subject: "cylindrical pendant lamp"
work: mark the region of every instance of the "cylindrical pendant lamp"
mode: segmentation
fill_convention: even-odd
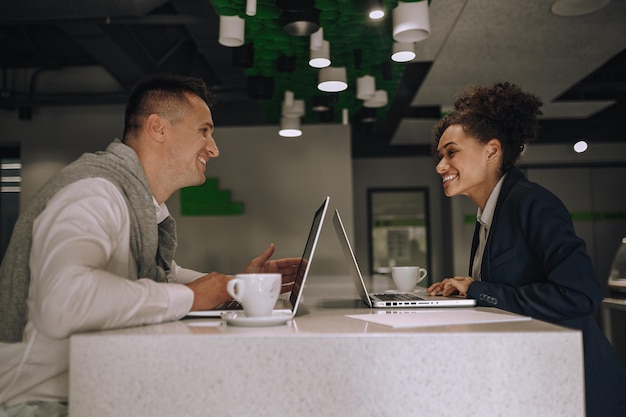
[[[348,108],[342,108],[342,125],[347,126],[349,123],[349,112]]]
[[[357,78],[357,98],[361,100],[367,100],[374,97],[376,89],[375,84],[375,78],[370,75],[365,75],[365,76]]]
[[[430,30],[428,0],[423,0],[415,2],[405,2],[399,1],[397,7],[393,9],[392,17],[393,25],[393,39],[399,42],[417,42],[425,39],[430,35]]]
[[[329,92],[339,92],[347,89],[347,73],[345,67],[327,67],[320,69],[318,76],[318,89],[322,91]]]
[[[257,5],[257,1],[255,0],[247,0],[246,5],[246,15],[250,16],[254,16],[256,15]]]
[[[281,14],[281,19],[283,23],[283,29],[289,34],[295,36],[308,36],[316,32],[320,27],[319,21],[320,15],[320,10],[314,8],[300,11],[291,11],[283,10]]]
[[[298,137],[302,135],[300,124],[300,119],[296,117],[297,118],[286,117],[282,117],[280,122],[280,126],[279,135],[283,137]]]
[[[373,123],[377,121],[376,112],[376,108],[368,107],[364,107],[363,109],[362,107],[360,114],[360,118],[361,122],[366,123]]]
[[[253,99],[269,99],[273,97],[274,87],[274,80],[272,77],[268,77],[260,75],[256,76],[248,76],[248,84],[247,88],[248,92],[248,96]]]
[[[324,37],[324,32],[323,28],[320,27],[317,31],[310,35],[310,49],[313,50],[319,50],[323,47]]]
[[[296,66],[296,57],[294,56],[290,56],[282,55],[277,58],[277,70],[280,72],[285,72],[289,73],[294,71]]]
[[[218,41],[221,45],[229,47],[238,47],[244,44],[245,24],[245,20],[236,15],[234,16],[220,16],[219,33],[219,37]]]
[[[329,110],[330,110],[329,101],[327,96],[325,95],[316,95],[312,97],[312,110],[316,112],[325,112]]]
[[[284,94],[283,106],[288,106],[288,107],[293,105],[295,97],[293,92],[289,90],[286,90]]]
[[[383,107],[388,104],[388,95],[386,90],[377,90],[373,98],[368,100],[364,101],[363,106],[367,108],[378,108]]]
[[[282,109],[282,116],[284,117],[297,118],[301,117],[305,115],[305,100],[293,100],[290,106],[285,102],[283,102]]]
[[[297,11],[306,10],[315,7],[315,0],[275,0],[275,5],[279,8],[283,10],[293,11]]]
[[[392,49],[391,59],[396,62],[408,62],[412,60],[416,57],[415,50],[415,46],[413,42],[394,42]]]
[[[241,46],[232,48],[231,51],[232,58],[231,60],[233,67],[249,68],[253,66],[254,62],[254,45],[251,43],[246,43]]]
[[[328,41],[322,40],[322,48],[316,50],[310,49],[310,55],[309,66],[316,68],[324,68],[330,66],[331,63],[330,58],[330,45]]]
[[[370,5],[369,10],[369,15],[370,19],[374,20],[378,20],[383,18],[385,14],[385,13],[382,0],[369,0]]]

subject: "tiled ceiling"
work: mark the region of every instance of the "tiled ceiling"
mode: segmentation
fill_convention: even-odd
[[[521,2],[494,0],[432,0],[429,7],[431,36],[417,45],[417,58],[408,64],[387,65],[391,44],[391,10],[398,0],[384,0],[388,17],[375,24],[364,16],[368,0],[317,0],[316,4],[334,64],[348,67],[349,89],[330,98],[335,110],[322,116],[311,110],[311,96],[318,94],[315,85],[318,70],[307,67],[309,38],[292,36],[282,31],[281,10],[272,0],[257,0],[257,16],[245,16],[245,0],[136,0],[121,2],[94,0],[51,2],[44,0],[23,0],[0,5],[0,67],[2,71],[0,107],[25,119],[36,119],[40,107],[122,103],[135,80],[152,73],[167,71],[201,76],[218,96],[213,116],[219,126],[277,125],[284,89],[294,91],[296,98],[307,100],[307,111],[300,140],[307,140],[306,123],[341,123],[341,109],[349,108],[354,157],[428,154],[431,128],[443,110],[450,107],[456,94],[468,85],[510,80],[539,95],[545,103],[541,142],[570,142],[583,137],[589,141],[616,142],[626,141],[620,121],[626,112],[626,1],[611,0],[605,8],[585,16],[563,17],[550,13],[551,0],[529,0]],[[232,49],[218,44],[219,16],[225,7],[246,18],[246,41],[254,42],[254,66],[246,68],[233,64]],[[364,123],[359,118],[361,103],[355,96],[355,78],[366,73],[374,74],[378,88],[389,89],[390,104],[377,111],[377,123]],[[262,74],[275,78],[272,99],[254,99],[248,95],[248,77]],[[297,64],[296,71],[284,72],[273,66],[281,55],[295,56]],[[362,61],[355,60],[355,51],[359,51]]]

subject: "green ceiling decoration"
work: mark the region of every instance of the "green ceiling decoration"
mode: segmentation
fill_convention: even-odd
[[[375,76],[376,88],[387,90],[389,105],[376,110],[379,121],[384,118],[393,99],[405,65],[393,62],[390,58],[393,41],[391,23],[391,10],[397,6],[398,0],[384,0],[386,15],[381,21],[371,21],[368,16],[368,0],[317,0],[315,6],[320,12],[320,25],[324,31],[324,39],[329,41],[332,66],[346,67],[348,79],[348,90],[330,96],[334,122],[341,122],[341,110],[348,107],[351,116],[359,112],[363,102],[356,98],[356,78],[365,75]],[[278,123],[281,116],[281,107],[285,90],[293,91],[296,99],[304,99],[306,103],[306,115],[301,119],[303,123],[316,123],[320,121],[319,115],[311,109],[313,96],[328,94],[317,90],[318,70],[309,66],[310,36],[293,36],[284,31],[280,19],[281,11],[272,0],[257,0],[257,15],[248,17],[245,13],[246,0],[211,0],[218,15],[237,15],[245,20],[245,43],[254,43],[254,65],[245,69],[247,75],[273,77],[274,91],[272,98],[259,100],[270,123]],[[295,57],[295,70],[291,72],[278,72],[277,59],[282,55]],[[355,53],[357,49],[361,51],[361,67],[357,68]],[[383,69],[384,63],[388,66],[387,77]]]

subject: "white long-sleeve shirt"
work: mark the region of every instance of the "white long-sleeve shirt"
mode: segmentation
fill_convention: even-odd
[[[45,210],[35,219],[30,260],[31,282],[27,301],[28,317],[22,343],[0,343],[0,404],[13,404],[28,401],[67,401],[68,394],[69,336],[76,333],[157,323],[180,319],[189,312],[193,301],[193,292],[183,284],[200,277],[203,273],[182,268],[173,263],[168,283],[157,283],[151,279],[138,277],[135,261],[130,250],[130,222],[128,208],[122,195],[113,183],[101,178],[91,178],[78,181],[63,188],[49,202]],[[158,223],[169,215],[166,205],[154,202]]]

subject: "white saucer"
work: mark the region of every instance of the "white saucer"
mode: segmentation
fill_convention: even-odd
[[[245,313],[237,312],[227,312],[222,317],[227,324],[232,326],[247,327],[261,327],[276,326],[285,324],[293,318],[292,314],[275,313],[271,316],[257,317],[247,317]]]

